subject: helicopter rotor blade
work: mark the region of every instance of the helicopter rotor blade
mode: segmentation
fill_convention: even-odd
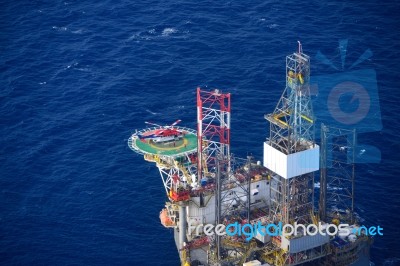
[[[162,127],[162,126],[154,123],[148,122],[146,120],[145,124],[151,125],[155,126]]]
[[[171,126],[174,126],[180,122],[182,121],[179,119],[178,120],[171,124]]]

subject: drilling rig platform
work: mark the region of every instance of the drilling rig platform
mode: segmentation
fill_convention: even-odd
[[[321,141],[318,146],[315,137],[315,120],[310,92],[310,57],[303,53],[300,42],[298,50],[286,57],[286,86],[274,110],[264,116],[270,126],[264,146],[264,157],[262,163],[250,157],[243,159],[234,157],[230,150],[231,94],[219,90],[207,91],[197,87],[197,130],[178,126],[179,120],[168,126],[155,125],[135,132],[128,140],[129,147],[135,152],[143,155],[145,160],[157,164],[168,201],[160,213],[160,220],[163,226],[173,229],[176,246],[183,266],[241,265],[245,266],[272,265],[278,266],[291,265],[369,265],[369,250],[373,239],[361,231],[354,210],[354,157],[356,141],[355,132],[321,125]],[[206,224],[215,226],[224,225],[227,231],[230,225],[246,227],[243,234],[208,234]],[[301,224],[298,235],[289,234],[287,225]],[[315,203],[315,174],[319,175],[319,203]],[[263,225],[265,231],[256,230],[248,237],[252,226]],[[343,230],[332,230],[333,225],[348,224]],[[311,235],[308,231],[308,227],[321,229]],[[332,191],[330,187],[342,187]],[[276,228],[281,228],[281,233],[276,232]]]

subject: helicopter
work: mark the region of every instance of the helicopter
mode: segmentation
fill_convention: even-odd
[[[163,126],[153,123],[149,122],[145,122],[146,124],[156,126],[160,128],[148,132],[148,134],[143,134],[138,136],[141,141],[149,140],[152,141],[156,143],[160,143],[174,141],[178,140],[183,138],[184,134],[181,130],[174,128],[174,126],[178,124],[182,120],[178,120],[168,126]]]

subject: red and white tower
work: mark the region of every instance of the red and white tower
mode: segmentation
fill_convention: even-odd
[[[197,87],[197,150],[198,158],[197,165],[198,175],[197,182],[200,182],[204,177],[211,176],[216,173],[216,161],[218,156],[228,159],[230,155],[230,131],[231,109],[231,97],[230,93],[225,94],[218,90],[211,91],[204,91]]]

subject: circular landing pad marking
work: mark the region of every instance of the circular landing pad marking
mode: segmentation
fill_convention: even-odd
[[[175,148],[174,145],[174,141],[157,143],[147,140],[142,140],[135,136],[135,135],[131,138],[132,142],[132,149],[144,153],[157,155],[174,156],[189,152],[195,152],[197,149],[197,134],[191,131],[185,130],[185,134],[182,139],[175,141]]]
[[[168,151],[175,150],[185,147],[187,147],[188,141],[188,140],[184,138],[181,140],[173,141],[162,143],[156,143],[149,141],[149,143],[148,144],[153,148],[157,150],[164,150]],[[160,147],[161,145],[166,146],[168,147]],[[176,145],[180,143],[180,145],[178,146]]]

